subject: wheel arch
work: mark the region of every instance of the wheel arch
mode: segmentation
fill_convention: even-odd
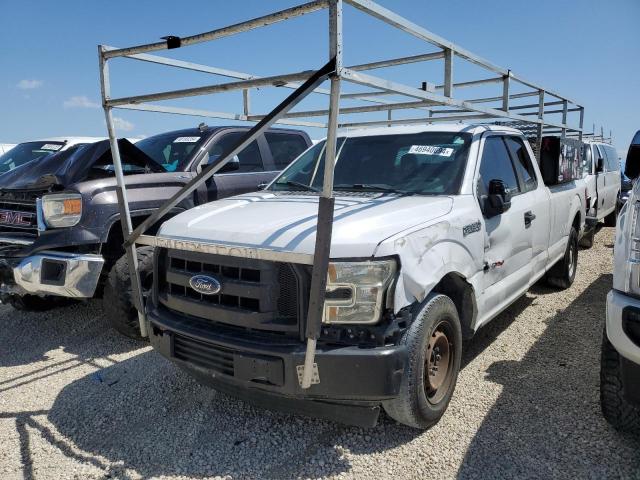
[[[475,329],[475,324],[477,317],[477,306],[475,293],[473,287],[460,272],[450,271],[442,277],[438,283],[433,287],[430,293],[440,293],[448,296],[454,303],[458,312],[462,328],[463,338],[467,339],[473,336]]]

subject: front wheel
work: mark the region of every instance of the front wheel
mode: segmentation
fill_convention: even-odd
[[[103,295],[103,306],[107,319],[113,328],[124,335],[134,339],[141,340],[138,316],[138,312],[134,306],[128,258],[125,253],[115,264],[110,271]],[[139,272],[144,296],[148,295],[152,287],[153,279],[153,247],[139,247],[137,251]]]
[[[440,294],[431,294],[424,302],[410,327],[406,330],[401,338],[400,344],[407,346],[408,354],[398,397],[385,402],[383,406],[388,415],[398,422],[415,428],[426,429],[437,423],[446,410],[454,391],[461,362],[462,344],[462,332],[457,310],[453,302],[448,296]]]
[[[622,385],[621,372],[621,361],[620,356],[608,339],[605,331],[603,337],[601,353],[600,390],[600,397],[602,413],[606,420],[616,429],[625,432],[640,432],[640,408],[629,403],[624,396]]]
[[[577,269],[578,253],[578,235],[576,230],[572,225],[570,232],[566,249],[563,258],[551,268],[547,274],[547,283],[552,286],[562,289],[566,289],[570,287],[574,281]]]

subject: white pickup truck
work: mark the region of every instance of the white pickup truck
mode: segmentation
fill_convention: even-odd
[[[625,175],[633,181],[633,188],[619,215],[614,252],[613,288],[607,296],[606,323],[602,344],[600,397],[602,410],[605,418],[616,428],[623,431],[640,433],[640,181],[640,130],[631,141],[625,164]]]
[[[418,428],[428,428],[441,418],[453,394],[461,361],[463,341],[525,293],[542,276],[555,286],[568,289],[576,274],[578,242],[585,220],[585,186],[582,178],[547,188],[528,142],[520,131],[503,126],[441,125],[354,130],[339,133],[334,182],[335,209],[324,317],[316,354],[317,372],[310,388],[302,390],[300,370],[305,355],[304,330],[311,269],[306,265],[274,262],[213,253],[180,249],[188,241],[238,248],[263,248],[313,255],[325,142],[318,142],[299,157],[263,191],[233,197],[193,208],[162,224],[155,253],[155,285],[147,309],[147,326],[152,346],[200,380],[261,405],[363,425],[375,425],[381,407],[397,421]]]

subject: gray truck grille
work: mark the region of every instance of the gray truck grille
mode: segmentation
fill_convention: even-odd
[[[308,274],[306,269],[291,264],[230,257],[177,250],[162,250],[158,257],[158,302],[175,313],[206,320],[250,329],[297,335],[300,331],[300,320],[306,308],[308,293]],[[205,275],[215,278],[221,285],[220,293],[213,295],[206,295],[198,292],[190,286],[190,279],[196,275]]]

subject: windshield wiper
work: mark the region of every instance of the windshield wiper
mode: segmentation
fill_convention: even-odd
[[[319,192],[320,190],[317,188],[300,182],[289,180],[282,182],[276,182],[275,186],[276,185],[283,185],[297,187],[304,190],[309,191]]]
[[[340,184],[334,186],[334,190],[344,190],[367,191],[377,191],[391,193],[407,194],[411,192],[400,190],[390,185],[384,184]]]

